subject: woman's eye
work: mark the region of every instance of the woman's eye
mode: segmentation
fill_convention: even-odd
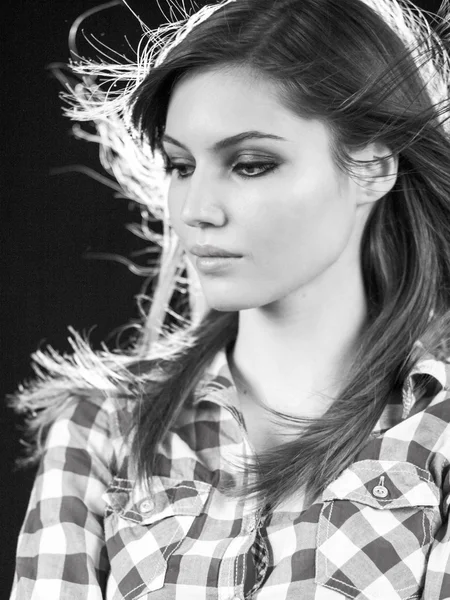
[[[167,175],[171,175],[175,170],[177,172],[177,176],[180,180],[187,177],[185,170],[189,168],[189,166],[188,165],[184,165],[167,162],[166,161],[165,167],[165,171]]]
[[[275,163],[263,162],[254,162],[250,163],[237,163],[232,170],[239,172],[243,178],[253,178],[258,177],[275,170],[279,165]],[[192,166],[179,163],[172,163],[166,160],[165,169],[166,174],[170,175],[175,171],[178,179],[186,179],[193,173],[188,171],[195,169]]]

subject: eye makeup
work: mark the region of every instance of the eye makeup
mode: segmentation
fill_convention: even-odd
[[[271,162],[253,162],[239,162],[234,165],[233,170],[236,172],[240,173],[240,177],[247,179],[251,179],[263,176],[273,172],[281,165]],[[190,165],[168,161],[165,162],[165,170],[166,174],[170,175],[176,172],[178,179],[185,179],[189,177],[187,173],[182,174],[183,170],[187,169]],[[261,169],[261,172],[250,175],[246,175],[242,172],[246,170]]]

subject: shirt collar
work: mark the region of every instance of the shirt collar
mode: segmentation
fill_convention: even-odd
[[[233,398],[237,392],[229,366],[225,347],[221,348],[217,353],[205,371],[199,385],[195,389],[192,403],[194,407],[203,400],[211,401],[223,405],[235,405]]]
[[[402,400],[403,408],[402,419],[406,419],[411,412],[419,398],[417,393],[419,389],[424,390],[420,397],[427,399],[429,403],[438,393],[447,388],[448,381],[447,379],[449,366],[442,361],[438,360],[430,354],[426,354],[420,361],[418,361],[409,374],[404,384],[402,392]]]
[[[447,388],[450,366],[427,353],[412,369],[407,377],[402,390],[402,420],[409,416],[418,399],[418,389],[423,390],[420,398],[427,398],[429,403],[439,392]],[[235,405],[236,388],[228,363],[226,349],[222,348],[217,353],[205,372],[200,384],[195,390],[192,405],[196,405],[204,399],[223,405]]]

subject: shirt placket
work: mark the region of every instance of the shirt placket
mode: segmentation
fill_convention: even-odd
[[[248,555],[254,545],[258,527],[256,512],[256,508],[253,503],[246,502],[244,512],[241,519],[242,524],[240,533],[230,540],[227,548],[222,557],[219,570],[218,593],[219,600],[242,600],[251,596],[245,593],[246,564]]]
[[[253,565],[250,566],[255,570],[254,584],[250,590],[246,590],[245,597],[246,600],[250,600],[261,586],[266,577],[269,561],[268,559],[269,555],[266,539],[266,535],[263,533],[262,522],[256,526],[256,535],[251,548]]]
[[[260,517],[260,512],[254,499],[250,498],[245,500],[241,505],[243,507],[241,519],[242,525],[240,534],[231,540],[222,558],[219,573],[219,583],[218,596],[219,600],[242,600],[250,598],[258,588],[267,570],[268,562],[268,556],[267,547],[259,529]],[[226,402],[221,405],[232,414],[239,427],[241,433],[243,457],[255,456],[254,450],[249,440],[242,417],[235,406],[229,406]],[[247,558],[250,551],[255,559],[256,579],[255,584],[250,592],[245,593],[245,584],[247,564]],[[258,543],[254,544],[257,537]]]

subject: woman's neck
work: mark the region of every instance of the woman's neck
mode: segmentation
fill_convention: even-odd
[[[244,387],[249,394],[276,410],[299,415],[308,415],[315,412],[321,393],[333,397],[342,386],[358,349],[360,337],[366,320],[366,304],[362,278],[355,276],[351,282],[348,278],[325,293],[324,286],[319,285],[309,290],[301,290],[270,306],[240,311],[238,336],[229,356],[230,367],[238,389]]]

